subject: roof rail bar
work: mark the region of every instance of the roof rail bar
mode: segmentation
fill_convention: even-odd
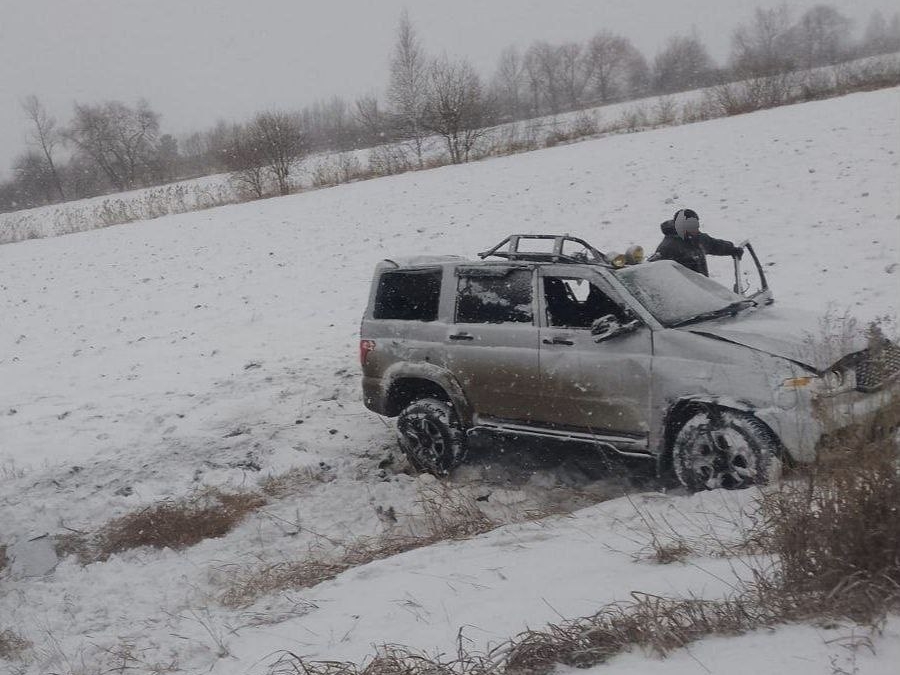
[[[568,235],[534,234],[512,234],[490,249],[479,253],[479,257],[483,259],[491,256],[503,258],[511,261],[516,260],[569,263],[596,263],[610,265],[609,261],[603,253],[582,239]],[[519,247],[521,240],[553,240],[553,252],[527,251],[520,251]],[[568,242],[581,246],[585,250],[577,255],[563,254],[563,246]]]

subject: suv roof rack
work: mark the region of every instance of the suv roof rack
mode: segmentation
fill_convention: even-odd
[[[477,255],[483,259],[491,256],[503,258],[511,261],[516,260],[538,262],[571,263],[594,263],[606,265],[611,264],[605,255],[582,239],[568,235],[534,234],[514,234],[508,236],[492,248]],[[522,240],[553,240],[553,251],[519,251],[519,245]],[[563,247],[568,242],[581,246],[585,250],[572,254],[563,253]]]

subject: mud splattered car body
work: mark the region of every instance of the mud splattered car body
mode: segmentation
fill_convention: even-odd
[[[375,412],[398,419],[399,442],[416,466],[444,474],[464,459],[469,437],[484,434],[593,444],[606,451],[656,462],[660,471],[671,470],[691,488],[741,487],[766,479],[778,461],[810,462],[826,426],[816,407],[827,401],[830,424],[848,425],[888,404],[900,364],[900,348],[884,342],[875,350],[856,335],[822,343],[817,319],[801,312],[775,307],[761,267],[750,246],[756,291],[743,291],[739,265],[733,291],[670,260],[626,265],[621,256],[606,256],[579,239],[546,235],[513,235],[476,261],[453,257],[418,258],[378,263],[359,341],[365,405]],[[537,240],[545,250],[521,250]]]

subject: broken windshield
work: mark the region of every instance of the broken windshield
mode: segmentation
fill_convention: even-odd
[[[741,308],[746,299],[708,278],[671,261],[658,261],[625,268],[616,273],[616,277],[637,300],[663,325],[670,327],[689,321],[693,318]]]

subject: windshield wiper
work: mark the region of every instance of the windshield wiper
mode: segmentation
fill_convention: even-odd
[[[678,327],[711,319],[718,318],[729,315],[734,316],[739,312],[751,306],[755,306],[758,304],[752,300],[746,299],[737,301],[719,309],[702,313],[680,321],[670,325],[670,327]]]

